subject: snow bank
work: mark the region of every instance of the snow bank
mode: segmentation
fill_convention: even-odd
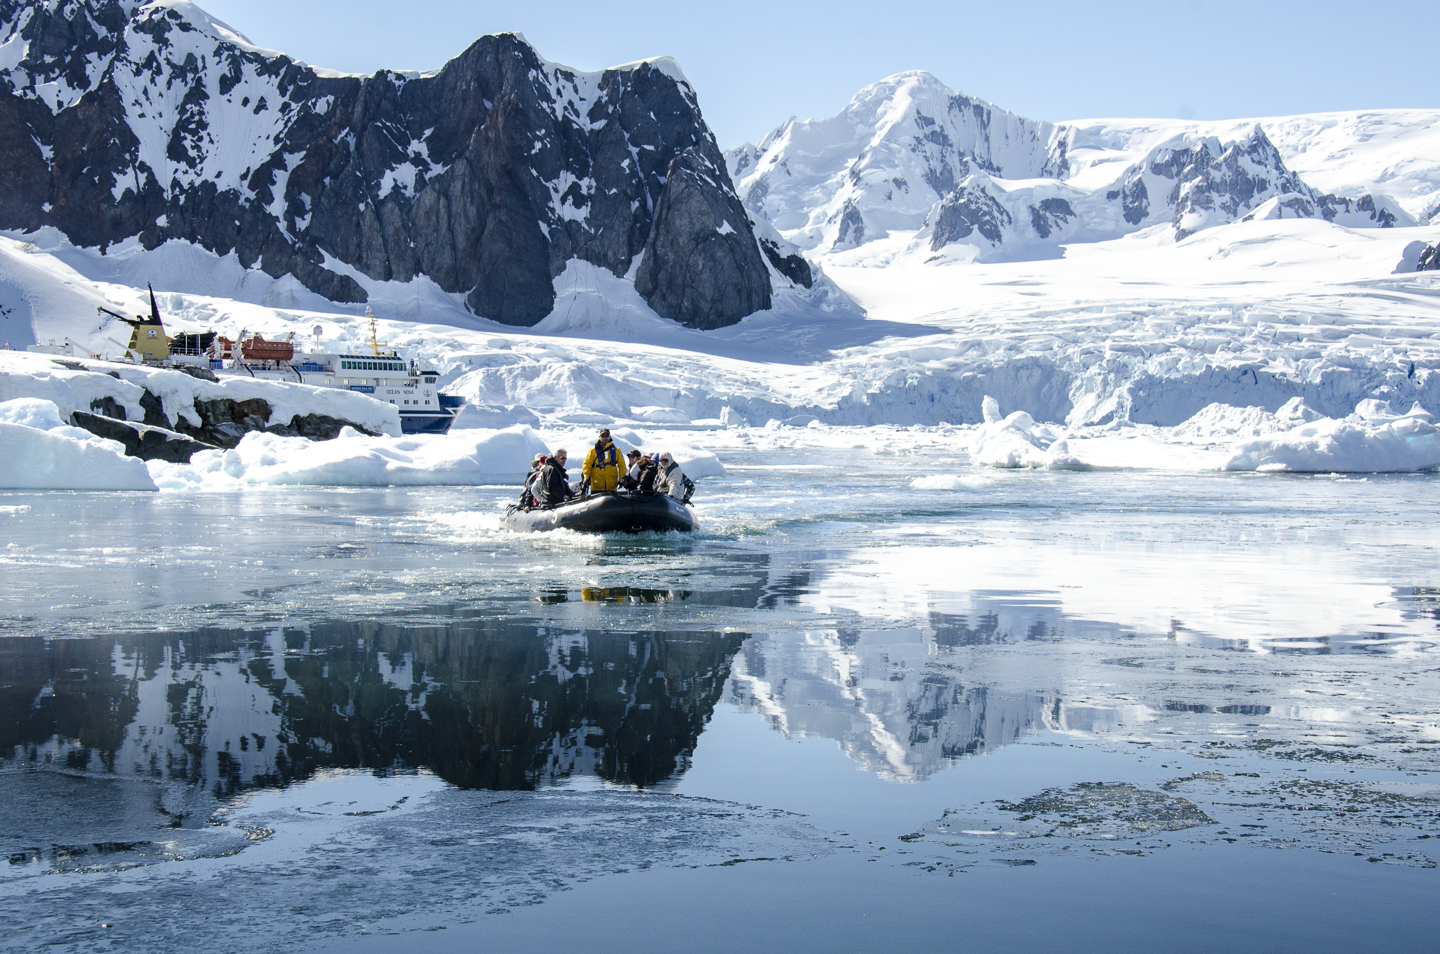
[[[124,490],[153,491],[157,489],[142,461],[125,456],[122,444],[93,436],[88,432],[65,424],[56,405],[48,400],[18,399],[0,403],[0,488],[46,490]]]
[[[529,426],[517,426],[498,431],[466,431],[442,436],[368,437],[346,427],[334,441],[319,442],[258,432],[248,433],[234,450],[197,453],[188,465],[151,461],[148,469],[161,490],[227,490],[250,485],[300,485],[348,487],[439,485],[446,486],[521,482],[535,454],[546,452],[543,442]]]
[[[224,375],[215,383],[176,370],[113,362],[56,360],[47,355],[0,351],[0,402],[29,396],[53,402],[65,418],[76,410],[90,411],[92,402],[110,398],[126,410],[127,419],[138,422],[146,417],[141,401],[146,391],[160,399],[164,413],[174,424],[183,419],[198,427],[203,423],[195,408],[196,401],[264,399],[272,408],[268,426],[289,425],[296,416],[324,415],[394,437],[401,436],[398,408],[354,391]]]
[[[1235,443],[1220,469],[1232,471],[1328,472],[1351,473],[1419,471],[1440,466],[1440,431],[1423,411],[1418,414],[1380,423],[1365,420],[1359,413],[1343,421],[1323,419],[1271,436]]]
[[[1256,407],[1244,408],[1210,405],[1175,429],[1131,425],[1107,431],[1092,428],[1060,429],[1036,423],[1028,414],[1019,411],[1000,419],[996,403],[985,398],[986,422],[972,433],[971,460],[977,467],[1076,470],[1117,469],[1263,471],[1330,473],[1410,472],[1440,467],[1440,433],[1431,414],[1418,404],[1403,415],[1376,398],[1360,402],[1353,414],[1343,420],[1321,417],[1296,398],[1273,414]]]

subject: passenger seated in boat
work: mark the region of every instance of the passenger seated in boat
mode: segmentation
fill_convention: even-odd
[[[627,456],[627,461],[630,466],[627,475],[622,481],[622,485],[627,489],[645,494],[652,494],[656,492],[655,484],[658,473],[658,463],[654,459],[643,456],[639,450],[631,450]]]
[[[539,507],[553,507],[570,499],[576,495],[568,483],[568,475],[565,468],[568,453],[563,449],[557,449],[537,475],[531,485],[534,497]]]
[[[686,503],[693,492],[694,486],[668,452],[660,454],[655,490],[658,493],[664,494]]]
[[[537,505],[534,500],[532,486],[548,458],[546,454],[537,454],[530,465],[530,470],[525,479],[523,488],[518,504],[522,509],[529,509]]]

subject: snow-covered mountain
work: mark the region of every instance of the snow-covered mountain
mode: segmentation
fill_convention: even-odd
[[[1217,132],[1175,125],[1147,136],[1137,129],[1113,131],[1103,124],[1077,125],[1033,121],[949,89],[928,73],[900,73],[862,90],[838,116],[823,120],[787,121],[757,146],[744,146],[727,154],[731,173],[748,207],[801,247],[819,253],[842,251],[897,233],[910,236],[909,253],[925,260],[1046,258],[1062,243],[1103,241],[1166,224],[1177,241],[1217,225],[1252,219],[1318,218],[1355,228],[1413,226],[1417,219],[1398,200],[1383,194],[1324,192],[1304,182],[1258,122]]]
[[[674,61],[660,58],[587,74],[546,61],[517,34],[484,37],[435,74],[340,75],[261,49],[185,0],[0,0],[0,228],[27,232],[53,226],[77,246],[105,249],[135,240],[146,249],[184,242],[276,279],[288,277],[333,303],[363,303],[376,283],[426,283],[460,299],[476,315],[511,325],[534,326],[555,308],[555,282],[571,262],[584,262],[633,284],[654,312],[692,327],[717,328],[771,307],[774,292],[812,284],[778,235],[758,243],[690,86]]]

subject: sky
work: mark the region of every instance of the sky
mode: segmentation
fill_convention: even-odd
[[[1033,0],[1023,3],[850,0],[729,0],[723,3],[547,0],[543,4],[466,0],[199,0],[199,5],[264,47],[282,51],[316,66],[366,73],[382,68],[434,70],[486,33],[521,31],[545,59],[587,71],[658,55],[676,57],[695,89],[704,115],[724,148],[758,140],[790,116],[820,118],[837,114],[860,89],[898,71],[925,69],[949,86],[1030,118],[1052,120],[1116,117],[1227,119],[1378,108],[1440,108],[1433,31],[1422,28],[1414,0],[1291,2],[1287,0]]]

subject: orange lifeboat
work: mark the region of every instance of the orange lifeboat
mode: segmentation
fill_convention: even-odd
[[[295,353],[293,344],[289,341],[268,341],[258,334],[240,343],[242,361],[253,361],[290,362],[293,358]]]

